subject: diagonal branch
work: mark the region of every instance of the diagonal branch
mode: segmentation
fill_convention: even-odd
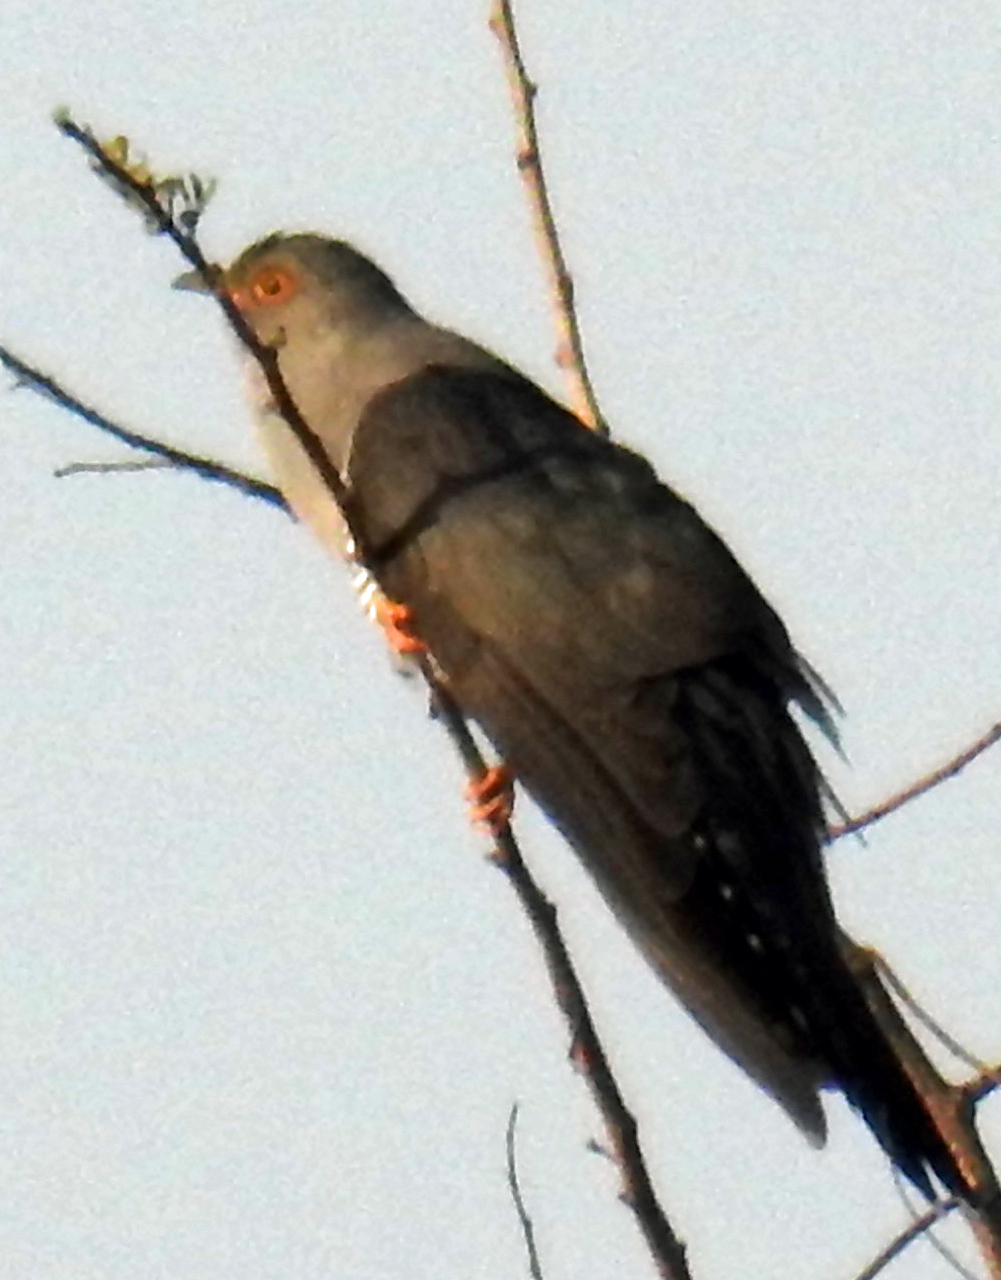
[[[148,223],[172,242],[186,260],[205,282],[238,339],[260,366],[277,409],[284,419],[344,514],[345,522],[359,552],[359,559],[364,560],[364,545],[355,535],[348,511],[349,497],[346,485],[328,456],[319,438],[302,416],[281,377],[275,349],[261,344],[226,291],[217,286],[217,270],[204,256],[193,232],[186,229],[161,202],[156,184],[148,174],[138,178],[124,165],[118,163],[90,132],[65,115],[56,118],[56,127],[66,136],[77,143],[90,156],[97,171],[146,216]]]
[[[122,426],[77,398],[53,378],[14,354],[8,347],[0,345],[0,364],[15,375],[16,385],[25,387],[123,443],[151,454],[172,466],[193,472],[203,479],[220,483],[287,511],[287,504],[277,487],[248,476],[216,461],[176,448],[156,439]],[[60,471],[69,475],[69,468]]]
[[[997,722],[980,737],[950,760],[868,810],[831,829],[828,836],[830,842],[861,831],[870,827],[904,806],[912,800],[930,791],[944,781],[956,776],[975,759],[1001,740],[1001,722]]]
[[[977,1190],[977,1204],[965,1206],[966,1217],[977,1240],[989,1275],[996,1280],[1001,1276],[1001,1193],[991,1162],[976,1130],[974,1099],[965,1087],[951,1084],[940,1074],[899,1013],[880,975],[885,963],[877,952],[860,946],[842,934],[845,957],[859,981],[866,1000],[943,1139],[953,1155],[967,1184]]]
[[[497,0],[488,23],[501,45],[513,104],[518,138],[516,164],[526,187],[537,240],[554,299],[559,340],[556,357],[557,363],[570,377],[574,410],[585,423],[602,434],[609,433],[585,363],[582,335],[576,311],[574,284],[561,248],[558,231],[542,164],[535,112],[535,101],[538,90],[527,71],[518,40],[511,0]]]
[[[575,1058],[584,1066],[584,1077],[604,1121],[622,1181],[622,1198],[634,1215],[655,1264],[664,1280],[690,1280],[685,1247],[675,1234],[656,1196],[639,1141],[637,1122],[624,1099],[595,1026],[587,1001],[558,925],[556,909],[539,888],[515,847],[508,829],[500,835],[495,857],[514,887],[544,951],[554,993],[573,1038]]]
[[[855,1276],[853,1280],[873,1280],[882,1271],[912,1243],[960,1205],[957,1198],[953,1197],[933,1205],[910,1223]]]
[[[984,1070],[981,1074],[966,1084],[965,1088],[971,1103],[975,1105],[989,1096],[1001,1087],[1001,1064],[992,1068]]]

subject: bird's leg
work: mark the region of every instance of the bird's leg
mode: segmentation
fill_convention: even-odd
[[[514,786],[512,774],[506,766],[502,764],[488,767],[482,775],[467,786],[465,794],[471,805],[471,817],[474,822],[482,823],[496,836],[509,822],[513,810],[514,796]]]
[[[413,614],[409,606],[380,597],[375,604],[375,617],[383,629],[390,647],[398,654],[409,654],[426,652],[426,645],[415,633],[412,626]]]

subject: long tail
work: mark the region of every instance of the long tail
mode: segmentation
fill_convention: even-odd
[[[822,778],[808,747],[776,695],[775,684],[740,655],[701,668],[684,679],[678,704],[702,776],[712,781],[711,825],[700,871],[708,893],[728,878],[738,890],[727,895],[726,910],[703,903],[695,907],[701,921],[720,920],[716,945],[726,948],[755,933],[759,940],[756,956],[724,957],[725,971],[742,975],[748,995],[759,1003],[766,1020],[782,1025],[803,1056],[821,1066],[820,1079],[839,1088],[864,1119],[889,1158],[926,1197],[934,1198],[932,1174],[951,1192],[977,1209],[998,1197],[988,1170],[971,1173],[945,1140],[845,959],[822,865],[820,849]],[[821,717],[824,706],[801,672],[785,673],[786,695],[792,693],[810,714]],[[766,1072],[762,1082],[785,1101]]]
[[[934,1174],[949,1191],[977,1210],[997,1195],[997,1189],[978,1186],[946,1141],[870,1007],[856,979],[844,963],[838,981],[839,995],[832,1011],[830,1003],[820,1018],[834,1079],[852,1106],[858,1110],[890,1159],[922,1194],[931,1200],[935,1195],[929,1174]]]

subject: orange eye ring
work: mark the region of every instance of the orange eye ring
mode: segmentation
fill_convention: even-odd
[[[239,292],[245,298],[251,303],[257,305],[267,305],[286,301],[296,293],[298,283],[293,273],[283,267],[267,266],[260,269]]]

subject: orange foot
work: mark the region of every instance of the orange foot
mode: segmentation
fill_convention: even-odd
[[[496,765],[489,768],[477,779],[468,785],[465,792],[466,797],[471,803],[471,817],[474,822],[483,823],[495,836],[510,822],[514,800],[514,782],[510,771],[505,765]]]
[[[376,618],[384,630],[388,643],[395,652],[401,654],[426,652],[426,645],[415,633],[412,627],[413,613],[409,606],[380,597],[375,608]]]

